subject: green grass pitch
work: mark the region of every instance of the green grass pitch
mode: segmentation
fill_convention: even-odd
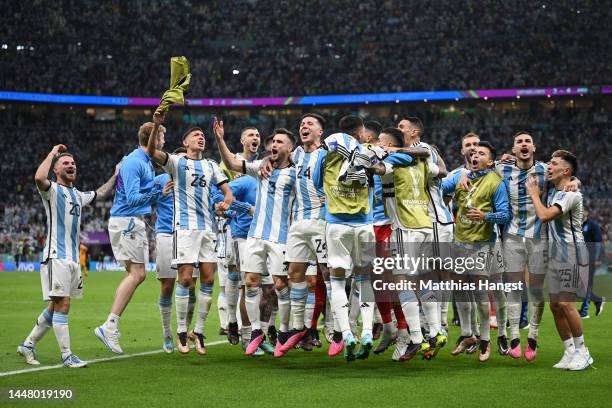
[[[108,407],[122,406],[139,407],[175,406],[179,404],[208,407],[248,406],[253,407],[319,407],[387,407],[412,406],[416,407],[513,406],[606,406],[610,399],[612,352],[610,341],[612,310],[584,321],[586,342],[595,360],[594,367],[583,372],[568,372],[551,368],[562,355],[562,346],[556,334],[550,312],[547,308],[540,336],[540,347],[537,360],[529,364],[493,353],[488,363],[478,363],[476,355],[451,357],[449,344],[433,362],[416,359],[407,363],[392,363],[389,351],[381,356],[371,356],[369,360],[347,363],[340,357],[330,358],[326,355],[327,345],[310,353],[295,349],[280,360],[269,356],[254,359],[244,356],[239,346],[231,346],[225,343],[208,347],[209,356],[155,354],[95,363],[84,369],[54,369],[0,377],[0,388],[5,399],[7,389],[74,389],[74,401],[53,402],[51,406]],[[0,274],[0,373],[29,368],[16,353],[16,348],[28,333],[45,304],[41,299],[39,274],[8,272]],[[121,273],[98,272],[86,277],[84,299],[73,301],[69,319],[73,352],[85,360],[112,356],[93,335],[93,329],[106,318]],[[121,344],[126,354],[161,350],[161,330],[157,302],[159,286],[153,274],[148,274],[146,281],[138,290],[121,321]],[[49,332],[36,348],[42,365],[54,365],[60,363],[58,348],[53,332]],[[218,335],[218,316],[214,304],[206,326],[208,342],[222,340]],[[41,406],[45,401],[17,402],[15,406]],[[452,327],[449,340],[454,344],[459,329]],[[3,398],[0,406],[14,405]],[[522,331],[523,343],[527,332]]]

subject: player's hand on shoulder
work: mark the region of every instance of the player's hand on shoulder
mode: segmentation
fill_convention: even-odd
[[[468,176],[467,177],[467,173],[463,173],[461,176],[459,183],[460,187],[465,191],[468,192],[471,188],[471,182]]]
[[[174,184],[175,183],[171,180],[167,182],[163,188],[162,191],[163,196],[167,196],[170,194],[171,194]]]
[[[261,165],[259,173],[261,178],[266,179],[268,179],[271,175],[273,170],[273,166],[269,158],[264,158],[263,161],[262,165]]]
[[[571,180],[565,185],[564,190],[566,192],[578,192],[580,189],[580,182],[576,179],[572,179],[574,180]]]
[[[500,161],[511,161],[516,160],[516,157],[508,153],[504,153],[501,157]]]

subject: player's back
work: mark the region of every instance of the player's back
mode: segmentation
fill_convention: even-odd
[[[173,195],[169,194],[166,196],[160,194],[156,202],[156,216],[155,233],[162,233],[171,234],[173,231],[173,216],[174,212]],[[155,181],[157,183],[163,188],[172,178],[166,173],[156,176]]]

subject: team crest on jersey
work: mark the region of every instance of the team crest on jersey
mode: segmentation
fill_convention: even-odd
[[[565,199],[564,198],[566,195],[566,193],[564,192],[559,192],[557,198],[559,200]]]

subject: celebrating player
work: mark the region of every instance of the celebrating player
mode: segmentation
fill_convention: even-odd
[[[178,280],[175,298],[176,303],[178,348],[181,353],[185,354],[189,352],[187,337],[187,312],[190,282],[195,264],[199,264],[200,278],[201,284],[198,299],[198,315],[194,329],[196,352],[201,355],[207,354],[204,342],[204,325],[211,305],[216,263],[215,245],[216,239],[216,228],[212,210],[210,206],[211,186],[215,185],[223,192],[225,199],[219,206],[222,211],[228,210],[233,198],[231,191],[227,185],[227,178],[217,164],[203,157],[205,145],[204,131],[198,127],[189,129],[183,134],[182,142],[187,151],[185,157],[156,150],[154,133],[149,137],[147,152],[174,180],[173,193],[175,210],[173,224],[175,234],[173,264],[178,266]],[[154,123],[160,126],[164,118],[159,109],[154,113]]]
[[[111,310],[104,324],[94,329],[94,334],[112,352],[120,354],[124,352],[119,343],[120,333],[118,328],[120,319],[138,286],[143,282],[146,276],[145,265],[148,261],[148,243],[144,216],[150,214],[152,204],[156,202],[162,191],[161,187],[153,181],[155,176],[150,157],[146,152],[149,137],[153,134],[157,149],[162,149],[164,142],[165,128],[158,123],[147,122],[141,126],[138,132],[139,146],[123,159],[117,182],[115,198],[110,212],[111,216],[108,223],[109,234],[115,259],[126,268],[127,275],[117,287]]]
[[[251,340],[244,353],[251,355],[257,351],[265,336],[261,326],[260,308],[262,275],[269,269],[273,279],[278,301],[281,324],[274,356],[281,356],[280,349],[290,336],[288,328],[290,313],[290,295],[287,280],[287,269],[284,264],[290,215],[291,202],[294,196],[293,190],[296,178],[296,170],[290,159],[290,154],[295,145],[292,133],[285,129],[278,129],[273,132],[270,159],[273,163],[274,169],[269,179],[261,177],[259,172],[264,162],[260,160],[252,162],[237,159],[228,148],[224,140],[224,131],[223,122],[215,119],[214,130],[220,154],[228,169],[256,177],[258,183],[255,210],[244,250],[245,255],[240,260],[240,270],[245,273],[246,295],[246,307],[252,327]]]
[[[594,362],[585,344],[582,321],[575,306],[576,296],[585,296],[588,279],[588,254],[581,228],[583,208],[582,193],[575,191],[564,191],[577,171],[579,165],[576,158],[570,151],[558,150],[553,153],[546,172],[546,178],[555,188],[549,188],[546,207],[540,197],[540,182],[535,175],[530,176],[526,186],[527,191],[533,202],[538,219],[542,222],[548,223],[549,244],[548,284],[550,299],[550,307],[553,314],[557,330],[564,345],[565,350],[562,359],[553,367],[575,371],[584,370]]]
[[[47,220],[46,242],[40,271],[43,299],[50,302],[39,316],[32,331],[18,348],[18,353],[23,356],[27,364],[40,365],[34,348],[52,326],[59,345],[64,366],[73,368],[84,367],[87,363],[79,359],[71,350],[68,321],[71,298],[82,298],[83,283],[78,255],[82,208],[91,204],[96,198],[103,199],[110,195],[115,184],[119,167],[110,179],[95,191],[81,192],[73,186],[77,175],[77,169],[73,156],[66,151],[66,147],[61,144],[54,147],[36,170],[35,179],[36,186],[44,204]],[[55,181],[49,180],[49,172],[52,168],[55,175]]]

